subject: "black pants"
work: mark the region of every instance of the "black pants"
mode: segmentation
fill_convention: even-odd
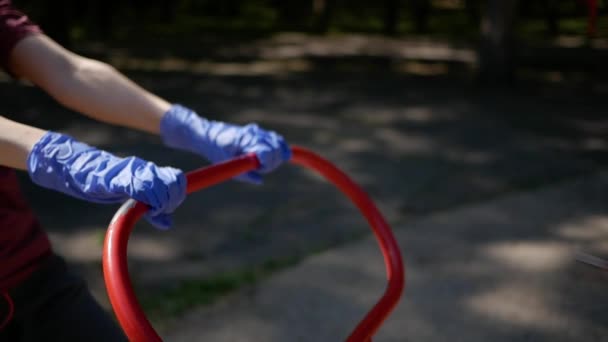
[[[0,331],[0,341],[22,342],[39,341],[85,341],[90,342],[127,341],[121,329],[117,324],[100,306],[91,295],[83,279],[69,272],[63,259],[57,256],[51,256],[44,266],[33,274],[30,278],[9,293],[14,303],[15,310],[14,315],[10,323]],[[0,322],[5,316],[6,306],[3,302],[0,311]]]

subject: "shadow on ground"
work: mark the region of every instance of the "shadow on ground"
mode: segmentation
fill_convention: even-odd
[[[481,204],[437,214],[411,222],[397,233],[407,267],[406,288],[403,300],[373,340],[382,341],[605,341],[608,335],[605,314],[607,278],[603,272],[575,262],[574,255],[578,248],[591,248],[607,254],[606,236],[608,231],[607,198],[608,177],[606,173],[536,191],[511,195]],[[190,312],[175,322],[164,336],[170,341],[343,341],[382,293],[386,281],[381,256],[372,238],[362,241],[312,257],[297,267],[281,273],[256,287],[248,289],[217,304]]]

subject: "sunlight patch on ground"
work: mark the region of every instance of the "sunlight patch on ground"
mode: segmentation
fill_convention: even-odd
[[[87,144],[98,146],[113,143],[116,138],[116,136],[112,134],[112,130],[108,127],[100,127],[94,124],[80,123],[72,123],[62,131],[66,133],[76,137],[85,140]]]
[[[327,144],[336,139],[335,135],[329,131],[325,130],[318,130],[312,132],[312,141],[317,144]]]
[[[170,240],[161,238],[155,239],[142,236],[138,236],[129,242],[129,256],[134,258],[155,261],[160,261],[177,260],[180,256],[182,248],[177,244]]]
[[[435,76],[448,74],[450,70],[448,64],[444,63],[424,63],[418,62],[408,61],[406,62],[398,63],[393,69],[398,72],[415,75],[426,76]]]
[[[594,49],[608,49],[608,39],[603,37],[590,39],[588,37],[579,35],[564,35],[557,36],[552,42],[559,47],[564,48],[581,48],[587,46],[589,46]]]
[[[337,143],[337,148],[347,153],[368,152],[372,152],[375,150],[375,146],[368,140],[362,139],[356,139],[353,138],[349,139],[343,139]]]
[[[83,227],[81,230],[73,232],[49,232],[49,237],[56,251],[70,260],[78,262],[84,262],[97,261],[101,260],[102,255],[103,239],[105,232],[105,228],[97,227]],[[180,255],[180,248],[169,240],[149,238],[142,236],[138,236],[129,241],[129,248],[128,253],[131,258],[155,261],[159,261],[176,260]]]
[[[598,138],[588,138],[583,141],[582,145],[585,150],[594,151],[608,151],[608,142],[602,139]]]
[[[262,46],[259,50],[259,56],[263,58],[292,58],[306,56],[338,56],[342,57],[355,56],[386,56],[396,59],[410,59],[434,61],[440,61],[461,62],[474,64],[478,60],[475,50],[470,47],[456,47],[448,42],[429,41],[424,39],[398,39],[387,37],[359,35],[355,34],[315,37],[293,34],[276,36],[268,40],[257,42]]]
[[[201,74],[221,76],[247,76],[272,75],[295,72],[306,72],[312,70],[313,66],[310,62],[301,59],[279,60],[259,60],[247,62],[218,62],[202,60],[200,61],[191,61],[180,58],[172,57],[161,59],[145,59],[141,58],[120,56],[112,58],[111,64],[118,68],[131,70],[146,71],[169,72],[187,72],[193,74]]]
[[[608,238],[608,215],[594,215],[581,220],[563,224],[558,227],[557,231],[560,236],[571,239],[582,240],[596,240]]]
[[[453,113],[439,112],[428,106],[417,106],[413,105],[406,108],[394,107],[364,106],[359,104],[348,110],[348,112],[345,116],[364,123],[377,124],[411,123],[420,124],[424,124],[439,121],[447,121],[454,117]]]
[[[575,318],[571,317],[557,309],[546,295],[547,291],[531,284],[519,282],[517,283],[511,283],[490,291],[476,295],[467,300],[467,304],[470,308],[481,315],[512,324],[533,328],[552,331],[559,330],[571,330],[580,324]]]
[[[491,153],[483,151],[466,150],[458,149],[451,149],[447,148],[443,150],[446,160],[459,161],[474,165],[481,165],[496,161],[497,157],[494,153]]]
[[[375,138],[385,143],[392,148],[392,149],[401,153],[428,153],[433,151],[436,147],[434,142],[429,137],[418,134],[410,133],[404,134],[399,130],[391,128],[382,128],[375,130],[374,135]]]
[[[311,115],[306,113],[289,113],[289,115],[274,115],[270,116],[266,112],[257,110],[244,110],[235,116],[236,119],[241,122],[258,122],[262,121],[266,123],[301,128],[314,128],[314,130],[323,129],[340,129],[340,122],[336,118],[332,118],[316,116],[311,121]]]
[[[57,252],[68,259],[79,262],[101,261],[102,253],[102,232],[106,229],[101,227],[84,227],[80,230],[72,232],[49,232],[48,234],[54,249]]]
[[[448,63],[462,63],[472,65],[477,64],[477,54],[473,46],[455,46],[449,42],[439,42],[426,39],[407,39],[353,34],[345,35],[313,36],[301,34],[278,34],[268,39],[259,40],[221,49],[218,54],[232,61],[216,61],[205,59],[192,60],[173,56],[145,58],[131,56],[120,50],[115,50],[109,54],[109,63],[118,68],[132,70],[170,72],[187,72],[193,74],[209,74],[225,76],[234,75],[271,75],[295,72],[307,72],[315,69],[315,63],[308,59],[329,58],[385,58],[396,66],[396,71],[420,75],[438,75],[447,73],[449,69]],[[239,57],[248,59],[248,62],[235,62]],[[420,63],[424,61],[432,63]]]
[[[590,250],[594,253],[599,253],[599,257],[600,255],[604,259],[608,254],[608,239],[604,239],[602,240],[597,240],[591,243],[590,246]]]
[[[86,121],[74,120],[65,126],[60,132],[68,134],[80,140],[81,140],[90,145],[101,147],[113,145],[116,146],[118,141],[121,144],[139,143],[153,141],[157,139],[157,138],[151,135],[147,135],[137,131],[131,130],[123,130],[117,131],[114,126],[106,125],[101,125],[93,121],[87,120]]]
[[[484,248],[482,253],[493,260],[514,269],[535,272],[550,272],[561,268],[573,260],[571,245],[561,242],[502,242],[492,244]]]
[[[399,112],[402,118],[408,121],[419,123],[426,123],[434,121],[438,119],[446,120],[446,115],[440,115],[435,111],[429,107],[414,106],[410,106],[410,107],[403,109]]]

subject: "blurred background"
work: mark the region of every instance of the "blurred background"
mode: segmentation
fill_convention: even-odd
[[[244,124],[253,121],[282,133],[289,141],[317,151],[348,173],[370,193],[396,232],[408,272],[404,298],[375,340],[381,341],[608,341],[608,278],[604,258],[608,258],[608,2],[596,0],[383,0],[121,1],[15,1],[47,34],[76,53],[106,61],[152,92],[188,106],[210,118]],[[363,218],[338,192],[310,173],[288,166],[269,176],[260,188],[233,182],[191,196],[176,215],[176,228],[163,233],[143,224],[133,234],[129,252],[130,268],[140,301],[163,336],[172,341],[342,341],[384,290],[383,261]],[[67,133],[115,153],[130,154],[188,170],[204,164],[198,157],[164,148],[155,136],[97,123],[60,107],[40,89],[3,77],[4,110],[18,121]],[[108,307],[101,271],[101,248],[106,226],[117,207],[87,204],[36,187],[22,174],[22,184],[56,247],[85,276],[98,299]]]
[[[20,1],[21,6],[42,25],[48,34],[63,44],[75,48],[98,50],[102,54],[111,54],[106,48],[127,49],[130,55],[157,57],[176,56],[193,59],[211,59],[311,57],[331,55],[335,57],[375,57],[388,64],[405,59],[437,64],[432,67],[436,74],[450,66],[475,68],[481,77],[489,80],[510,78],[517,74],[526,74],[538,69],[552,73],[543,77],[556,82],[563,71],[598,73],[607,31],[603,0],[545,0],[532,2],[463,0],[389,0],[373,2],[366,1],[312,0],[278,1],[127,1],[118,3],[61,0],[50,3],[42,1]],[[347,39],[333,43],[334,50],[323,46],[295,55],[295,51],[272,54],[254,55],[255,45],[248,49],[236,49],[230,53],[226,49],[237,44],[260,42],[283,32],[290,32],[314,38],[325,37],[364,36],[372,41],[354,43]],[[404,39],[439,44],[456,49],[459,53],[441,53],[431,50],[408,52],[393,46]],[[296,40],[289,45],[307,46]],[[402,38],[380,40],[387,37]]]

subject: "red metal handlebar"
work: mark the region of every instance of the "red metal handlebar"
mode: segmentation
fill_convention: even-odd
[[[389,226],[377,208],[367,194],[345,174],[328,161],[310,151],[300,147],[293,147],[291,162],[316,171],[346,194],[363,214],[372,228],[383,254],[387,272],[388,284],[384,294],[358,325],[348,338],[346,342],[362,342],[371,341],[371,338],[397,304],[403,291],[405,274],[400,251]],[[126,257],[128,240],[135,224],[149,208],[143,204],[130,199],[118,210],[108,228],[103,249],[103,271],[109,298],[118,320],[130,340],[136,342],[162,341],[147,319],[137,301],[129,276]],[[238,175],[259,167],[259,162],[254,154],[243,156],[191,172],[187,174],[187,192],[191,193],[233,178]]]

